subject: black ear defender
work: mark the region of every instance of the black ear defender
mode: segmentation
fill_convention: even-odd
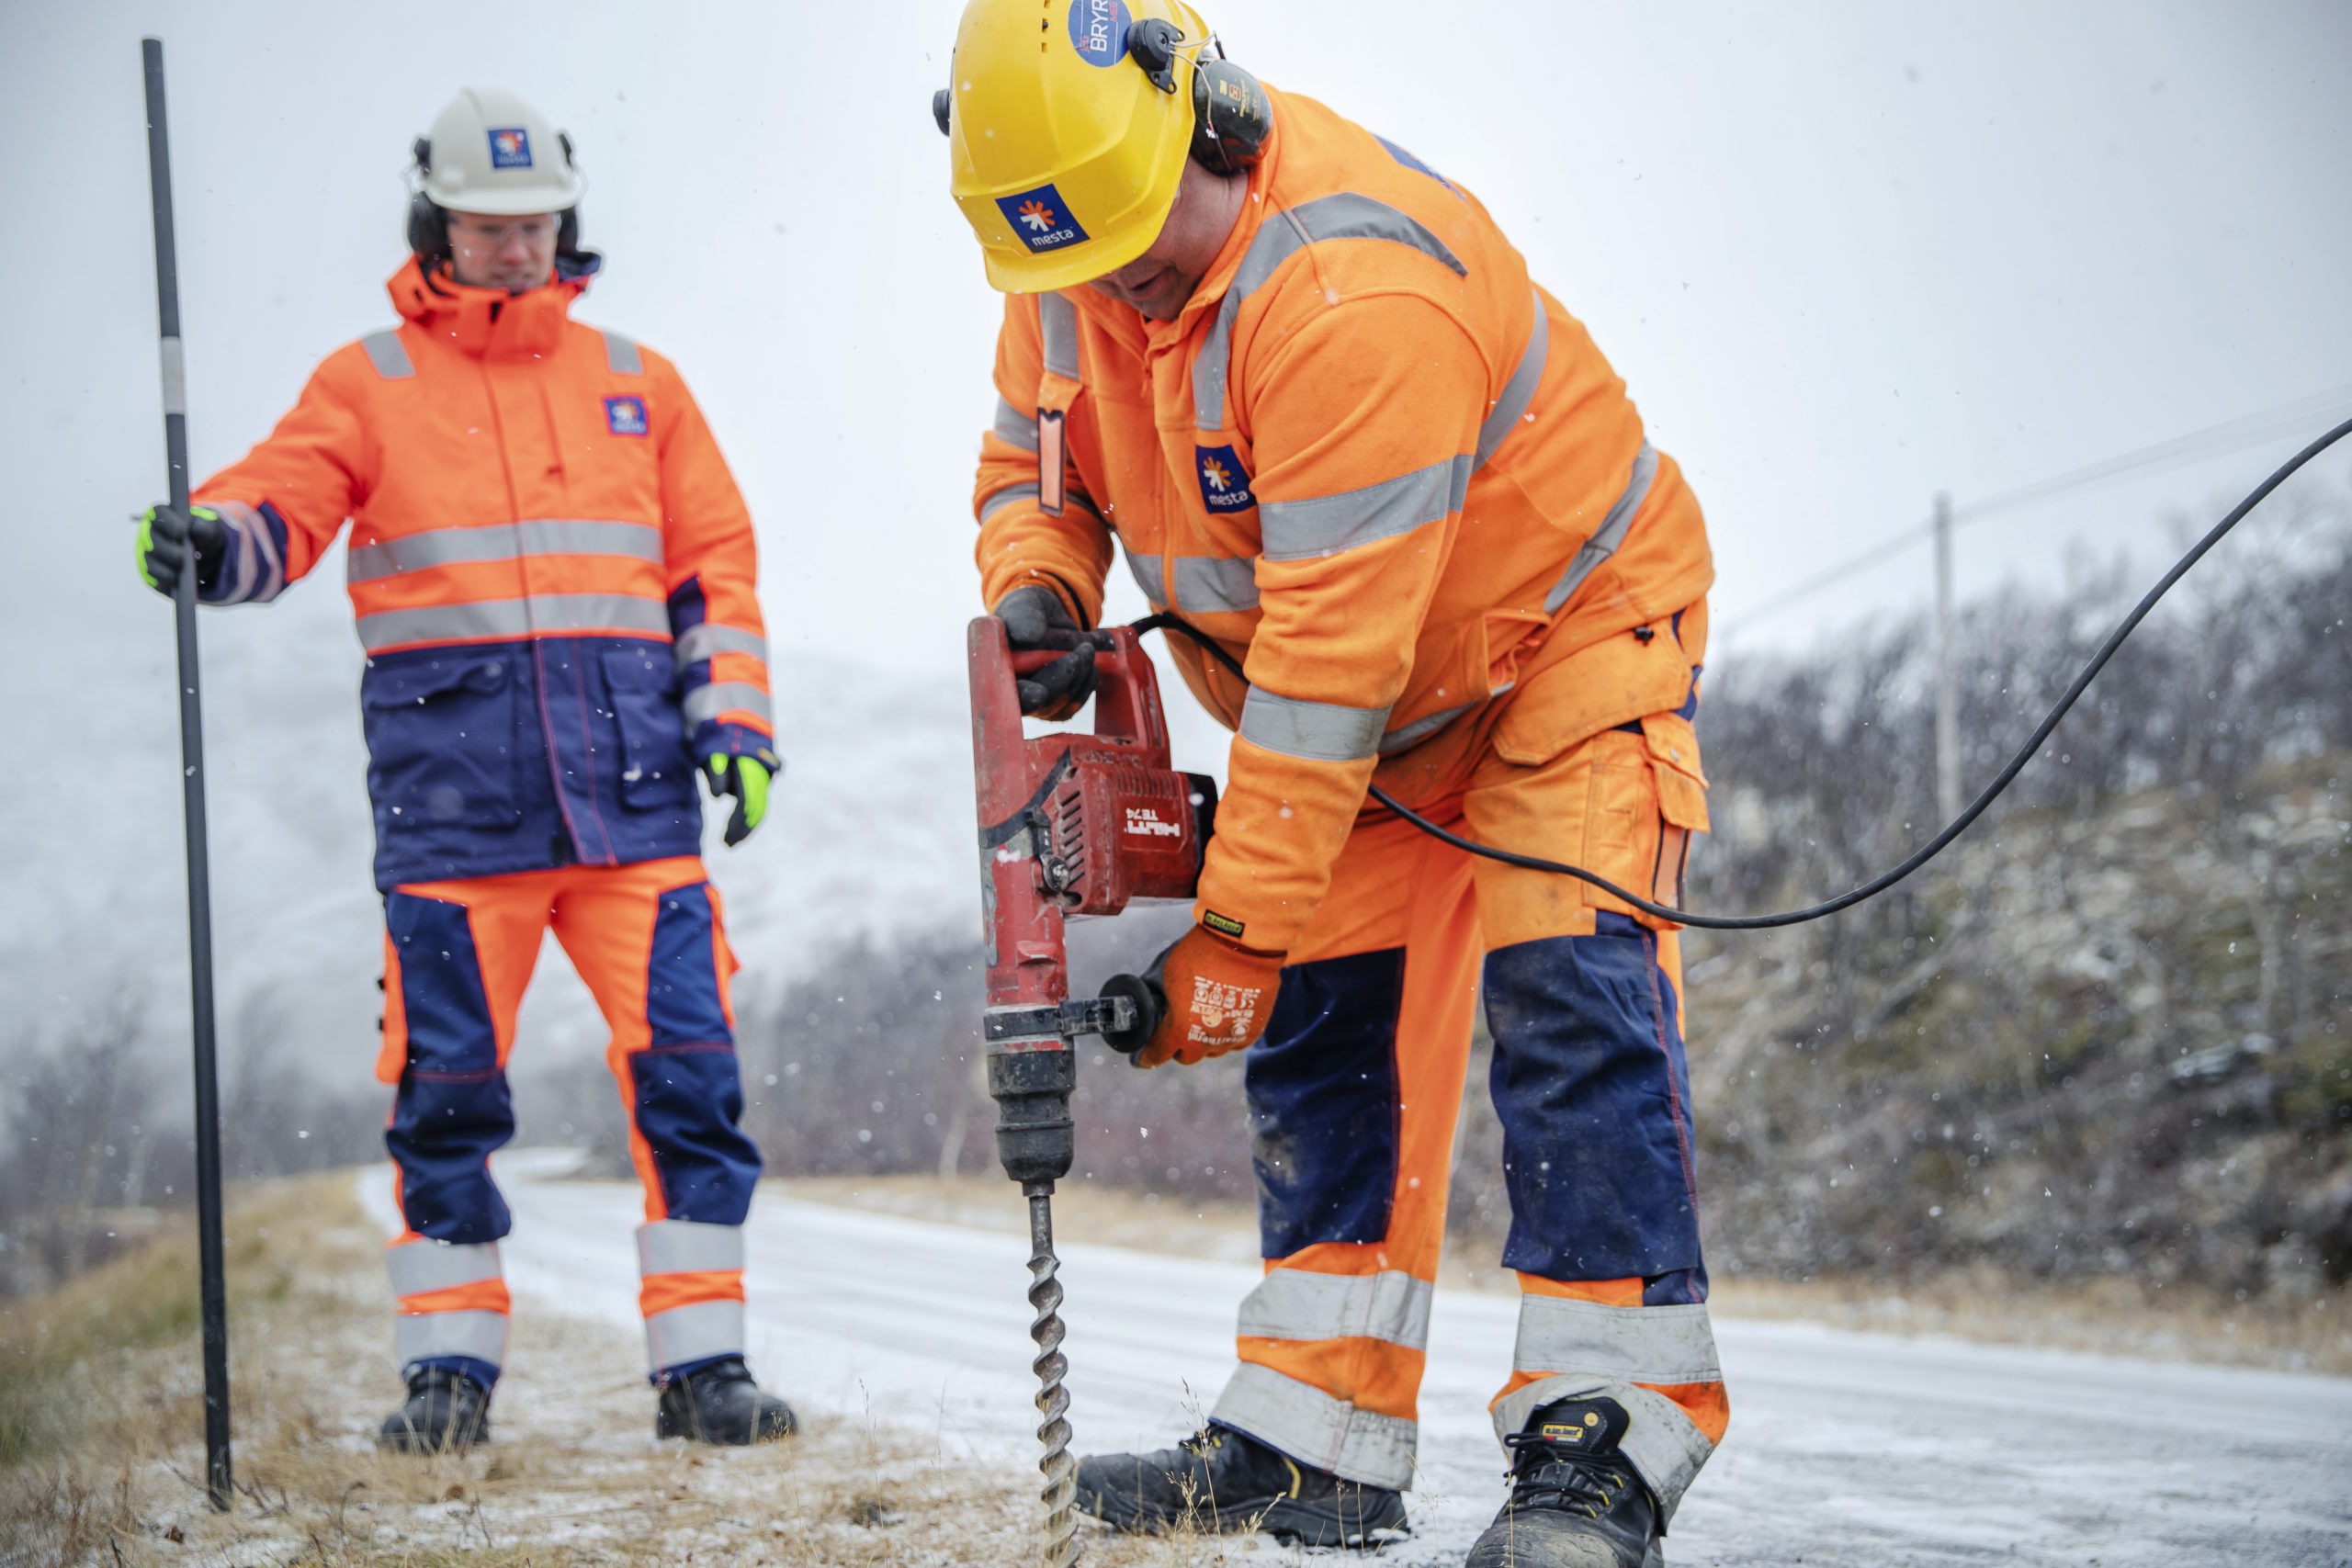
[[[1193,58],[1193,130],[1189,155],[1211,173],[1226,175],[1242,174],[1259,163],[1272,128],[1271,104],[1263,87],[1251,73],[1224,58],[1222,45],[1212,36]],[[1131,25],[1126,51],[1155,86],[1170,95],[1177,91],[1174,64],[1186,39],[1182,29],[1162,18],[1145,18]]]

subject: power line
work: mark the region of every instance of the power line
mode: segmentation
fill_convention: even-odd
[[[2293,434],[2312,423],[2332,421],[2352,411],[2352,383],[2142,447],[2129,453],[1953,507],[1951,516],[1955,529],[2052,497],[2127,479],[2145,476]],[[1781,591],[1759,604],[1725,617],[1716,627],[1721,635],[1755,623],[1835,583],[1886,561],[1933,535],[1933,520],[1928,518]]]

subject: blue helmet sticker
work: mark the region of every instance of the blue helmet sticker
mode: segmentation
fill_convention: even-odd
[[[1014,233],[1032,253],[1044,253],[1087,241],[1090,237],[1071,214],[1055,186],[1049,183],[1034,189],[997,198],[997,204]]]
[[[1250,488],[1250,478],[1231,445],[1213,447],[1196,446],[1196,473],[1204,506],[1211,513],[1227,513],[1246,510],[1257,504]]]
[[[519,127],[490,128],[488,132],[492,169],[497,170],[534,167],[526,129]]]
[[[1070,38],[1081,59],[1099,68],[1117,66],[1125,58],[1131,16],[1125,0],[1072,0],[1067,17]]]
[[[610,434],[619,436],[644,437],[650,432],[645,400],[639,396],[609,396],[603,400]]]

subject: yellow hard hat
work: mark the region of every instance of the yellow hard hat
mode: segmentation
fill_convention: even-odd
[[[988,281],[1005,292],[1040,292],[1068,288],[1115,271],[1142,254],[1157,239],[1175,199],[1194,127],[1191,70],[1211,34],[1198,14],[1181,0],[970,0],[959,25],[946,103],[952,157],[952,193],[981,243]],[[1182,31],[1185,45],[1167,91],[1126,53],[1132,24],[1148,18],[1165,20]]]

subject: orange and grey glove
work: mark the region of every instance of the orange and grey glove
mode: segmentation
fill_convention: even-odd
[[[1016,684],[1023,714],[1051,721],[1065,719],[1078,712],[1093,693],[1098,676],[1094,654],[1108,642],[1104,634],[1085,632],[1079,626],[1061,598],[1047,587],[1033,583],[1014,590],[997,604],[993,613],[1005,625],[1010,649],[1015,653],[1043,650],[1059,653],[1063,656],[1017,679]]]
[[[1157,958],[1146,975],[1164,993],[1167,1006],[1157,1030],[1134,1060],[1138,1067],[1155,1066],[1172,1058],[1186,1066],[1247,1047],[1263,1034],[1278,991],[1284,955],[1250,949],[1204,927],[1195,926]]]

